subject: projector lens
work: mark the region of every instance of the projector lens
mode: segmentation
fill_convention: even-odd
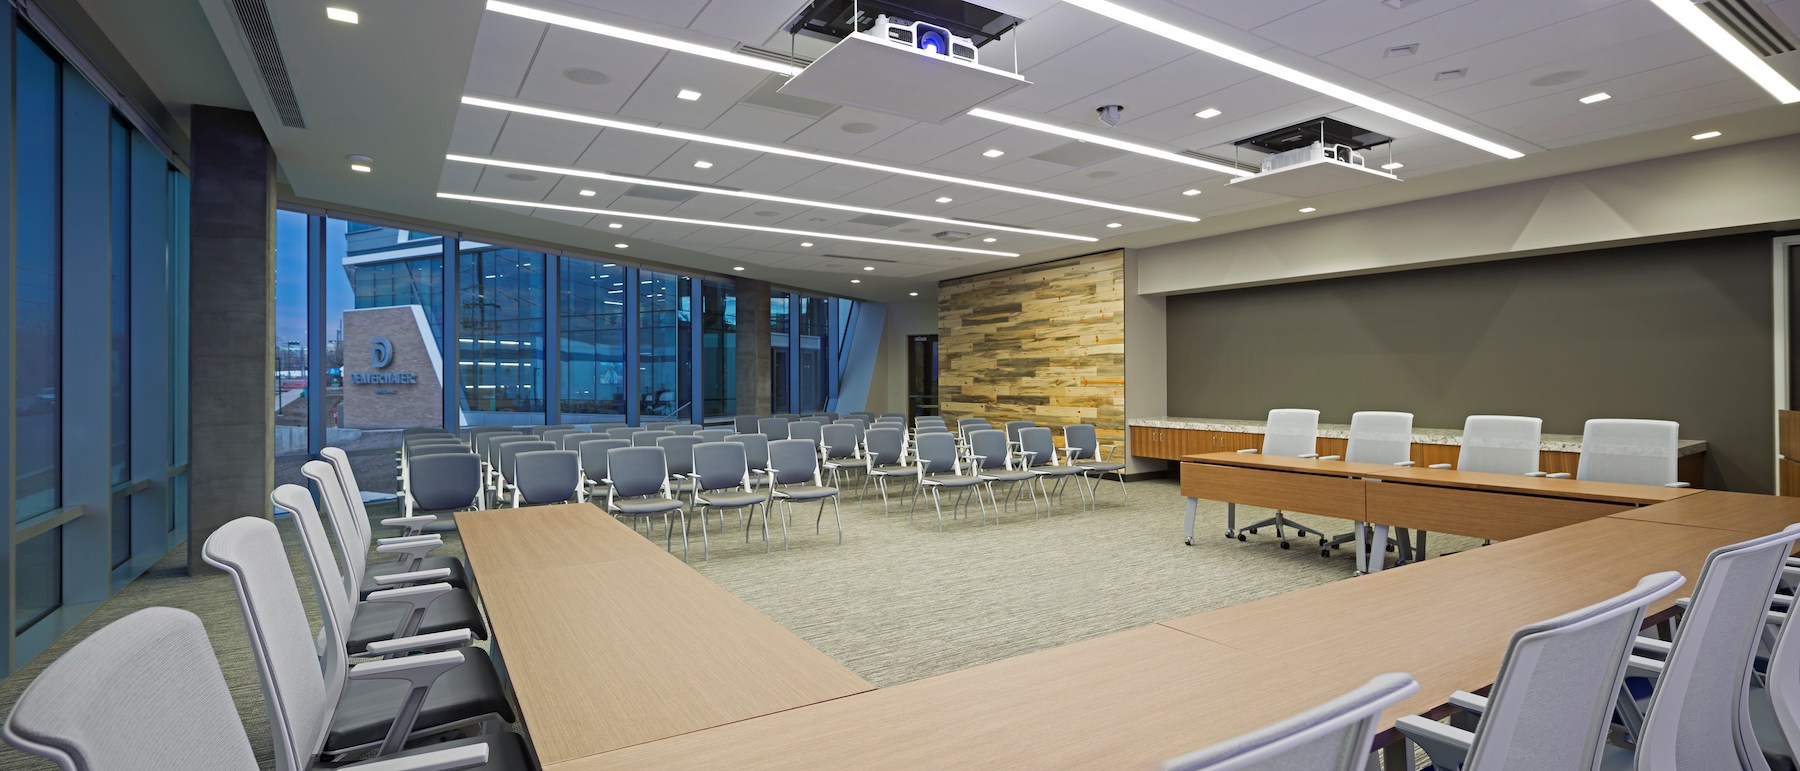
[[[944,55],[948,50],[949,46],[948,31],[939,28],[920,25],[916,44],[917,48],[939,55]]]

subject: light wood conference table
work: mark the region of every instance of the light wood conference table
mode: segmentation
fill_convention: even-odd
[[[661,547],[589,504],[459,512],[456,523],[532,747],[544,768],[556,768],[574,759],[871,690],[873,686],[683,563]]]

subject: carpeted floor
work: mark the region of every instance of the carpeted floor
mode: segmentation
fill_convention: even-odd
[[[1034,515],[1027,503],[982,527],[974,516],[947,520],[940,534],[927,498],[909,526],[904,495],[884,517],[879,499],[859,503],[852,494],[843,506],[844,544],[838,546],[827,506],[822,536],[811,532],[815,507],[799,507],[791,520],[788,551],[782,551],[779,520],[770,524],[774,552],[764,554],[759,530],[747,545],[734,514],[728,514],[725,532],[712,520],[710,561],[702,561],[699,525],[692,525],[691,565],[877,686],[887,686],[1347,577],[1353,567],[1348,551],[1321,559],[1312,540],[1281,551],[1266,531],[1244,543],[1223,539],[1224,504],[1202,504],[1195,547],[1182,544],[1183,499],[1172,481],[1133,482],[1128,503],[1114,481],[1101,486],[1096,509],[1082,510],[1072,489],[1052,516]],[[256,676],[230,582],[221,575],[186,576],[185,549],[176,551],[107,604],[57,645],[0,684],[0,710],[8,710],[29,679],[73,643],[106,623],[142,607],[162,605],[191,609],[205,621],[254,745],[267,763],[270,739]],[[0,748],[0,770],[52,767],[7,748]],[[1473,540],[1434,536],[1432,554],[1469,548]],[[1344,532],[1347,522],[1300,515],[1330,533]],[[298,557],[297,536],[287,520],[280,522],[292,557]],[[310,579],[302,574],[303,598],[317,619]],[[1267,510],[1239,507],[1241,523],[1265,515]],[[443,553],[461,554],[461,544],[450,534]],[[370,516],[389,516],[387,508],[376,506]]]

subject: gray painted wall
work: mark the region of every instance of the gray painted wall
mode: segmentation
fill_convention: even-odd
[[[1459,428],[1468,413],[1541,415],[1548,433],[1579,433],[1584,420],[1600,416],[1680,420],[1683,438],[1708,439],[1707,487],[1765,493],[1773,491],[1771,234],[1752,234],[1170,297],[1168,301],[1169,412],[1192,417],[1259,418],[1275,407],[1318,407],[1323,421],[1345,423],[1356,409],[1388,409],[1414,412],[1416,426]]]

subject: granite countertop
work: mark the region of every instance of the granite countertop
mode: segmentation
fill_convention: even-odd
[[[1131,418],[1126,422],[1131,426],[1240,433],[1262,433],[1266,420],[1254,420],[1172,417]],[[1458,429],[1420,428],[1414,427],[1412,441],[1418,444],[1459,445],[1462,432]],[[1579,453],[1581,444],[1581,435],[1544,433],[1540,436],[1541,450],[1548,451]],[[1318,435],[1323,438],[1344,439],[1348,437],[1349,425],[1320,423],[1318,427]],[[1707,451],[1706,440],[1683,439],[1678,442],[1678,455],[1684,456]]]

